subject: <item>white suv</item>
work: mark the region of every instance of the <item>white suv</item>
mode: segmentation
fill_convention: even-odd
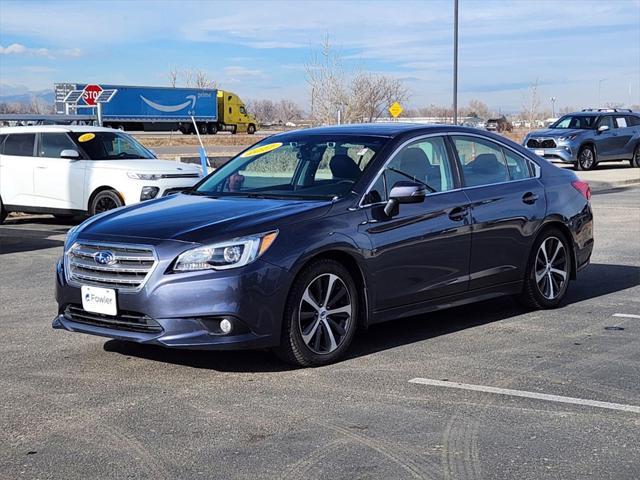
[[[9,212],[50,213],[61,217],[87,214],[92,215],[103,211],[178,192],[194,185],[202,174],[199,166],[157,159],[154,155],[132,137],[118,130],[87,126],[28,126],[0,128],[0,224]]]

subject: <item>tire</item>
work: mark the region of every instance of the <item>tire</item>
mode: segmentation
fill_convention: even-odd
[[[3,224],[8,215],[8,213],[4,207],[3,202],[2,204],[2,200],[0,197],[0,224]]]
[[[208,132],[208,128],[206,123],[201,123],[197,125],[198,127],[198,131],[200,134],[201,135],[206,135]]]
[[[596,155],[592,146],[586,146],[581,148],[578,154],[578,159],[576,163],[577,170],[584,171],[591,170],[595,168],[597,163],[596,160]]]
[[[209,123],[207,126],[207,133],[213,135],[214,135],[217,133],[218,129],[217,125],[214,123]]]
[[[89,207],[89,212],[91,216],[116,208],[123,206],[123,202],[119,195],[113,190],[103,190],[94,195],[91,200]]]
[[[256,132],[256,128],[255,125],[251,124],[249,124],[247,128],[247,133],[251,135],[255,133]]]
[[[640,144],[638,144],[635,148],[633,156],[630,162],[632,167],[640,168]]]
[[[566,236],[557,228],[551,228],[542,232],[534,244],[527,267],[524,283],[523,290],[518,299],[525,307],[533,309],[544,309],[557,308],[566,293],[572,273],[571,248]]]
[[[233,135],[237,134],[238,127],[237,126],[236,124],[235,127],[234,125],[231,131],[232,136]]]
[[[349,272],[338,262],[326,258],[312,263],[301,272],[293,283],[286,304],[282,328],[281,344],[275,351],[278,357],[288,363],[299,366],[308,367],[325,365],[334,362],[340,358],[348,348],[356,331],[358,314],[358,293],[356,285]],[[326,299],[328,286],[331,285],[328,304],[332,308],[327,310],[323,300],[313,300],[319,297]]]

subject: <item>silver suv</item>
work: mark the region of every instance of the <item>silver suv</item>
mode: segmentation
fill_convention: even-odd
[[[534,131],[525,136],[523,144],[539,156],[552,160],[557,160],[567,163],[573,163],[578,170],[590,170],[596,167],[599,162],[610,161],[629,160],[632,166],[640,167],[640,114],[627,109],[586,109],[580,112],[568,114],[562,117],[547,129]]]

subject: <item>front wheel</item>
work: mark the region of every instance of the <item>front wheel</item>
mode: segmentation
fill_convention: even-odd
[[[519,299],[526,307],[537,309],[557,308],[566,292],[571,275],[572,264],[569,243],[563,233],[556,229],[549,229],[540,236],[534,244],[533,253],[528,264],[523,289]]]
[[[3,202],[2,204],[2,200],[0,197],[0,224],[2,224],[4,222],[8,215],[8,213],[4,207]]]
[[[247,126],[247,133],[250,134],[250,135],[255,133],[256,132],[256,128],[255,125],[251,124]]]
[[[89,212],[91,216],[123,206],[123,201],[115,191],[111,190],[103,190],[94,195],[89,206]]]
[[[587,146],[582,148],[579,152],[578,157],[576,164],[577,169],[581,171],[592,170],[596,165],[596,158],[595,153],[592,147]]]
[[[276,353],[282,360],[295,365],[309,367],[329,364],[340,358],[348,348],[355,333],[358,314],[358,295],[355,283],[348,271],[338,262],[326,259],[316,261],[302,271],[292,286],[286,306],[280,347],[276,348]]]

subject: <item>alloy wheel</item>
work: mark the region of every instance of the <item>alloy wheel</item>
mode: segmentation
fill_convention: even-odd
[[[96,201],[95,214],[100,213],[117,208],[119,206],[114,199],[108,196],[102,196]]]
[[[332,273],[326,273],[317,277],[309,283],[301,299],[299,309],[299,326],[303,341],[311,351],[317,354],[327,354],[332,352],[340,346],[350,328],[350,322],[352,322],[352,302],[350,293],[344,281],[338,276]]]
[[[536,283],[541,294],[548,300],[553,300],[561,294],[568,279],[568,260],[566,250],[561,240],[556,237],[552,236],[545,239],[540,246],[536,256],[535,271],[535,277]]]
[[[594,163],[594,155],[593,151],[589,148],[585,148],[580,154],[580,162],[583,169],[587,170],[591,169]]]

